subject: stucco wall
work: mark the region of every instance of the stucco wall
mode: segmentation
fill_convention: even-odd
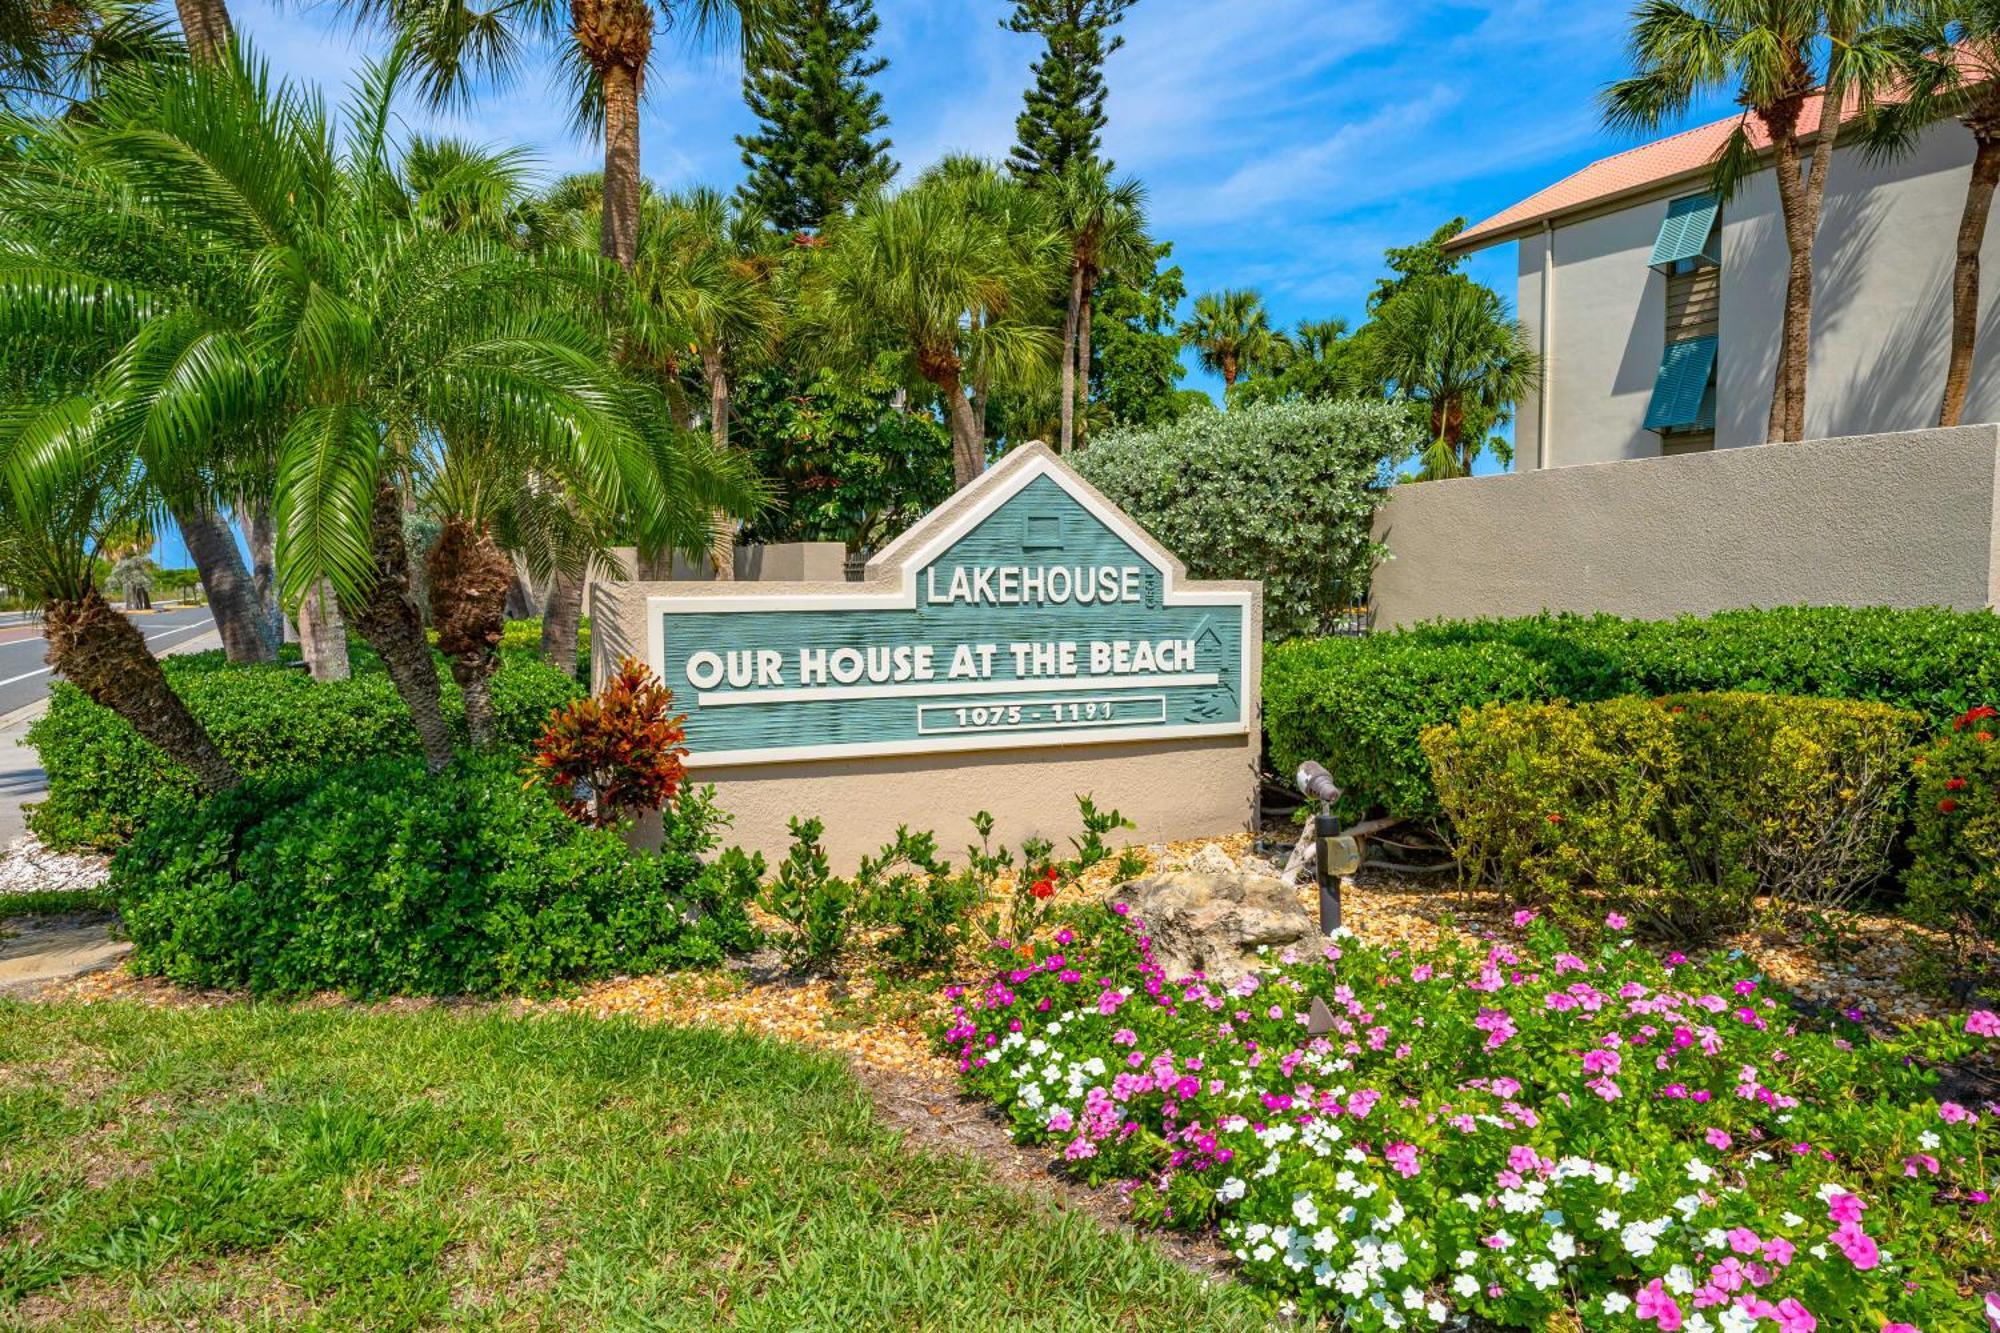
[[[1816,438],[1913,429],[1935,420],[1948,345],[1949,281],[1956,231],[1972,158],[1972,140],[1961,125],[1946,121],[1925,132],[1914,154],[1891,163],[1870,163],[1859,149],[1836,147],[1816,250],[1814,329],[1809,370],[1808,433]],[[1665,279],[1646,267],[1667,201],[1659,198],[1555,228],[1554,321],[1549,379],[1553,402],[1548,464],[1558,466],[1658,456],[1658,437],[1643,429],[1643,418],[1660,358]],[[1755,172],[1724,205],[1716,445],[1719,449],[1761,444],[1765,437],[1778,341],[1787,259],[1773,175]],[[1991,336],[2000,310],[2000,284],[1985,285],[1985,330],[1965,420],[2000,420],[2000,337]],[[1541,241],[1522,240],[1518,297],[1523,319],[1536,329]],[[1983,260],[2000,267],[2000,225],[1990,224]],[[1522,403],[1517,438],[1532,441],[1529,403]],[[1532,469],[1536,452],[1518,449],[1517,470]],[[1674,188],[1673,195],[1698,192],[1696,182]]]
[[[1377,629],[1440,617],[1471,618],[1559,611],[1603,611],[1648,619],[1734,607],[1802,604],[1985,607],[2000,597],[2000,510],[1996,510],[1996,469],[2000,469],[2000,426],[1986,425],[1763,446],[1399,487],[1377,518],[1376,534],[1391,553],[1375,574],[1371,599]]]
[[[1646,265],[1668,206],[1664,198],[1554,228],[1552,363],[1547,377],[1552,395],[1546,467],[1657,455],[1658,440],[1643,424],[1664,346],[1665,283]],[[1536,251],[1537,270],[1532,276],[1522,264],[1521,301],[1534,301],[1539,290],[1539,247],[1522,244]],[[1533,468],[1535,452],[1517,450],[1517,468]],[[1517,414],[1524,419],[1530,409],[1524,405]]]

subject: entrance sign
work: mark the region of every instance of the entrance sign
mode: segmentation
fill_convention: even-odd
[[[848,585],[702,584],[645,599],[650,663],[685,711],[690,765],[713,766],[1246,735],[1255,726],[1255,665],[1259,634],[1254,584],[1187,581],[1178,560],[1045,448],[1035,443],[1017,451],[870,561],[867,582]]]

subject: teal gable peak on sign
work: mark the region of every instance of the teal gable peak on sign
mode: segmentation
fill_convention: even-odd
[[[1260,609],[1257,584],[1188,580],[1181,562],[1040,443],[1019,448],[873,558],[861,584],[695,583],[646,600],[650,663],[686,712],[690,765],[710,766],[1245,735],[1255,725]]]

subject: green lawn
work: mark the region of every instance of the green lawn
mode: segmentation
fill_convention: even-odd
[[[864,1094],[836,1060],[752,1038],[569,1018],[230,1005],[207,1011],[0,1004],[0,1327],[750,1329],[1250,1328],[1258,1324],[1239,1288],[1210,1288],[1151,1248],[989,1180],[958,1160],[906,1151],[873,1117]]]

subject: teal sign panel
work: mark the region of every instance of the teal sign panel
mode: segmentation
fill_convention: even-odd
[[[871,563],[869,581],[842,589],[786,584],[697,584],[648,601],[652,664],[685,711],[691,763],[749,763],[1243,734],[1254,719],[1254,584],[1188,582],[1171,556],[1040,445],[1017,452]]]

